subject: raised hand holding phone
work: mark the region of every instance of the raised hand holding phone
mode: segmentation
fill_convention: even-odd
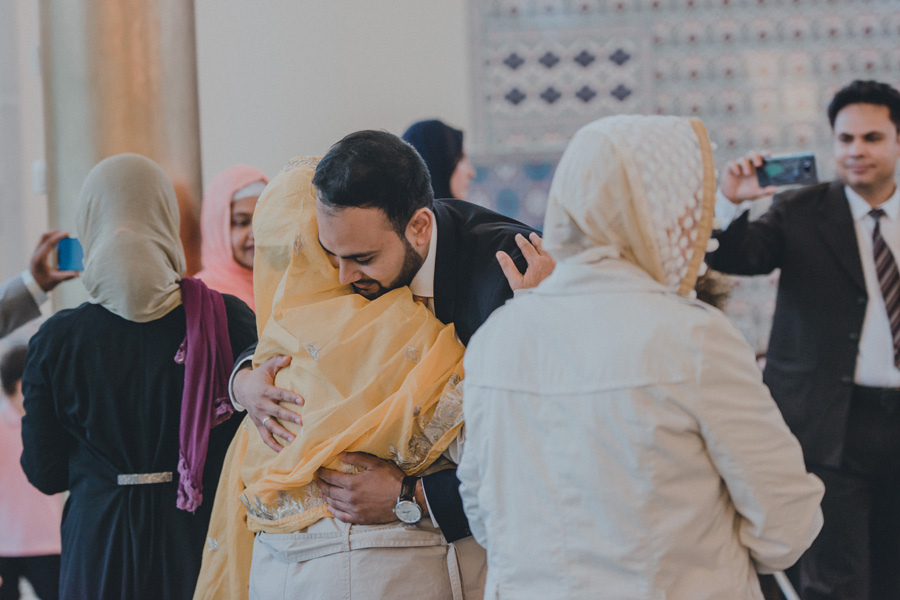
[[[727,164],[720,185],[720,190],[723,195],[734,204],[739,204],[746,200],[750,200],[773,194],[778,190],[774,185],[764,187],[760,185],[757,175],[757,171],[763,164],[765,159],[771,155],[767,152],[751,151],[744,156]]]
[[[43,291],[48,292],[62,282],[79,276],[79,271],[59,268],[51,265],[50,256],[61,240],[68,238],[67,231],[55,230],[43,234],[32,256],[29,269],[35,281]]]

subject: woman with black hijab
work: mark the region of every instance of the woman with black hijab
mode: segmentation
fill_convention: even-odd
[[[462,131],[451,127],[438,120],[427,120],[413,123],[401,137],[416,149],[425,161],[430,174],[435,198],[454,198],[466,200],[470,180],[475,177],[475,172],[464,150]]]

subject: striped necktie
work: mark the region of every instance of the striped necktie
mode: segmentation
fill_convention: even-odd
[[[868,212],[875,222],[872,238],[874,259],[877,275],[884,300],[890,325],[894,350],[894,364],[900,368],[900,274],[894,258],[883,238],[880,231],[880,218],[886,215],[883,209],[876,209]]]

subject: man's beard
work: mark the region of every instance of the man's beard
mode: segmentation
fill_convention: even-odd
[[[399,274],[388,286],[383,286],[380,282],[371,279],[358,281],[353,284],[355,292],[370,300],[373,300],[394,289],[409,285],[417,272],[418,272],[424,262],[424,260],[403,235],[400,240],[403,242],[405,253],[403,265]],[[360,283],[375,286],[373,291],[363,291],[355,286]]]

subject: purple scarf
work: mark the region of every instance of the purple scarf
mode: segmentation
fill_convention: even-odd
[[[202,501],[202,476],[207,455],[210,430],[226,420],[234,411],[228,395],[228,381],[234,361],[228,329],[227,315],[222,295],[195,278],[183,278],[180,284],[186,319],[186,337],[175,357],[176,362],[185,364],[185,377],[180,418],[177,508],[194,513]]]

